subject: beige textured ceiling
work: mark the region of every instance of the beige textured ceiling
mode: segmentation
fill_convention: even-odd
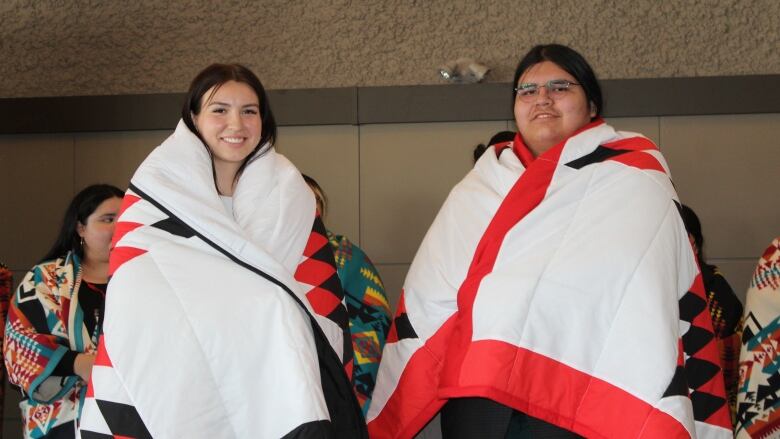
[[[0,97],[90,95],[183,92],[194,74],[210,62],[243,62],[253,69],[269,89],[428,84],[441,83],[435,69],[445,62],[463,56],[475,57],[493,68],[488,81],[509,82],[518,59],[532,44],[556,41],[573,46],[587,57],[602,78],[628,78],[767,74],[780,74],[780,0],[731,0],[541,1],[537,0],[453,1],[253,1],[227,0],[216,2],[186,0],[160,1],[45,1],[1,0],[0,9]]]

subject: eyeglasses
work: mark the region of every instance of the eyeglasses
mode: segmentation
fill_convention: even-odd
[[[517,97],[523,101],[528,102],[532,101],[539,93],[540,87],[547,87],[548,95],[553,99],[563,98],[568,93],[571,86],[579,86],[580,84],[563,79],[555,79],[541,85],[534,83],[524,83],[514,88]]]

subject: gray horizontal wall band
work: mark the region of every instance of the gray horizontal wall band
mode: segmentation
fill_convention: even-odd
[[[165,94],[60,97],[0,99],[0,134],[31,133],[84,132],[149,130],[172,130],[180,118],[182,104],[186,95],[182,93]],[[325,89],[274,90],[268,92],[274,115],[279,125],[357,124],[356,88],[331,88]]]
[[[780,113],[780,75],[757,75],[751,76],[606,80],[601,81],[605,103],[603,115],[609,117],[671,116],[764,113]],[[399,123],[498,120],[513,120],[511,84],[474,84],[468,85],[404,86],[388,87],[367,87],[358,89],[359,123]]]
[[[278,125],[282,126],[305,125],[355,125],[359,124],[357,108],[357,98],[358,88],[347,88],[298,89],[284,90],[269,90],[269,100]]]
[[[19,133],[44,133],[69,132],[152,130],[174,128],[179,117],[183,96],[179,94],[150,94],[142,95],[91,96],[0,99],[0,133],[6,134]]]
[[[458,85],[446,85],[401,86],[385,87],[367,87],[358,89],[358,117],[361,124],[432,122],[503,120],[512,119],[511,102],[512,87],[508,84],[480,84]]]
[[[780,113],[780,75],[755,75],[747,76],[647,79],[625,79],[604,81],[605,115],[611,117],[635,116],[672,116],[695,115],[735,114]]]
[[[440,85],[270,90],[269,96],[279,126],[479,121],[490,120],[511,120],[511,86],[507,84],[475,84],[471,85]],[[606,104],[603,115],[610,117],[666,116],[765,113],[780,113],[780,75],[756,75],[750,76],[602,80]],[[184,95],[180,93],[162,94],[26,98],[0,98],[0,134],[119,131],[173,129],[178,119]]]

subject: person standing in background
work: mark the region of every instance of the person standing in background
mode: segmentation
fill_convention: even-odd
[[[73,199],[67,209],[56,241],[42,260],[25,275],[11,300],[6,326],[3,353],[10,383],[19,387],[24,395],[20,405],[25,438],[75,438],[91,370],[94,362],[104,307],[106,286],[109,274],[109,249],[123,193],[120,189],[109,185],[93,185],[82,190]]]
[[[737,399],[737,414],[736,437],[740,439],[777,437],[780,430],[780,355],[780,267],[780,236],[767,247],[760,258],[752,276],[746,298],[742,332],[742,341],[739,362],[739,379]]]
[[[717,339],[724,379],[731,416],[733,425],[736,421],[736,410],[737,388],[739,377],[738,365],[739,361],[741,319],[743,310],[742,304],[718,267],[707,263],[704,250],[704,240],[701,223],[695,212],[688,205],[682,205],[680,211],[690,241],[695,253],[702,274],[702,278],[707,295],[709,309],[713,324],[713,330]]]
[[[338,276],[345,294],[345,302],[349,316],[349,326],[355,358],[352,376],[354,389],[364,415],[369,410],[377,373],[391,318],[390,308],[381,279],[378,272],[366,254],[343,235],[336,235],[327,229],[327,235],[336,263]],[[303,178],[312,190],[317,202],[317,210],[323,221],[328,210],[327,196],[316,180],[304,173]]]

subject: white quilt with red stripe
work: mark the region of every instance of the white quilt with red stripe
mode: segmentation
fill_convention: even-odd
[[[326,316],[315,317],[327,336],[318,347],[310,315],[316,314],[306,295],[335,272],[331,261],[329,273],[325,257],[314,274],[304,266],[313,264],[318,242],[312,224],[316,224],[314,198],[295,167],[272,149],[246,167],[233,194],[233,213],[226,209],[215,190],[209,153],[181,121],[174,134],[152,153],[135,173],[118,219],[110,262],[111,278],[107,292],[106,319],[81,423],[82,438],[114,437],[163,438],[317,437],[331,430],[328,398],[324,394],[320,365],[325,351],[335,359],[335,382],[343,383],[342,394],[349,419],[351,387],[336,352],[343,355],[343,328]],[[331,298],[328,307],[314,301],[316,307],[338,317],[339,298]],[[355,399],[356,419],[363,421]]]
[[[486,397],[587,437],[622,438],[732,437],[723,384],[706,301],[697,265],[677,209],[677,197],[661,152],[646,137],[617,131],[599,119],[533,161],[519,136],[499,153],[491,147],[464,179],[451,192],[427,234],[408,273],[398,311],[386,345],[368,418],[371,438],[412,438],[451,397]]]

